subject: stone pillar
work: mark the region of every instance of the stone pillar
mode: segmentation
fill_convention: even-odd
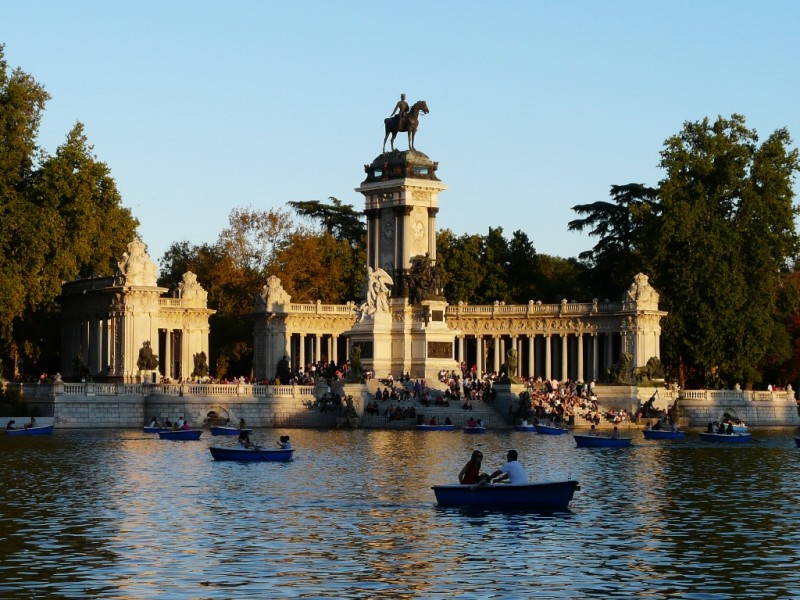
[[[576,380],[584,381],[586,380],[584,371],[583,348],[583,333],[579,332],[577,335],[577,369]]]
[[[314,362],[319,363],[321,359],[321,354],[322,334],[318,333],[315,336],[315,343]]]
[[[568,371],[568,342],[569,336],[565,333],[561,335],[562,347],[562,351],[561,380],[562,382],[569,378]]]
[[[164,373],[164,377],[170,379],[172,378],[172,367],[173,363],[172,358],[172,333],[170,329],[165,329],[165,346]]]
[[[458,335],[457,340],[458,338],[458,350],[459,362],[463,362],[468,369],[469,367],[466,361],[464,350],[465,350],[465,342],[464,335]]]
[[[476,334],[476,356],[477,374],[478,378],[481,378],[483,373],[484,368],[483,361],[483,341],[482,336]]]
[[[299,371],[304,374],[306,365],[305,358],[305,342],[306,342],[304,333],[299,333]]]
[[[331,334],[331,350],[330,359],[338,366],[339,362],[338,355],[338,334]]]
[[[535,335],[528,334],[528,346],[529,350],[528,369],[528,377],[531,379],[535,379]]]
[[[549,334],[545,334],[545,372],[544,379],[552,379],[552,355],[551,338],[551,334],[547,333]]]
[[[498,374],[501,362],[500,359],[500,336],[495,335],[493,336],[494,344],[493,342],[494,349],[493,371]]]
[[[596,333],[592,333],[592,357],[591,380],[598,380],[598,350],[599,346],[598,341],[598,336]]]
[[[431,260],[436,261],[436,216],[439,210],[438,207],[428,207],[428,229],[427,233],[428,245],[428,252]]]

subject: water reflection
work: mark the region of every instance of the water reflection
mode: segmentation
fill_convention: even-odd
[[[459,432],[289,431],[297,451],[293,463],[214,463],[206,446],[233,442],[205,435],[201,442],[168,442],[134,431],[58,431],[51,438],[0,438],[6,469],[2,472],[3,518],[0,522],[0,593],[1,597],[245,598],[344,597],[353,598],[522,597],[771,598],[800,596],[800,578],[794,570],[800,539],[796,526],[800,452],[789,429],[758,433],[753,444],[731,447],[702,443],[695,434],[680,442],[652,442],[637,436],[631,449],[577,449],[571,436],[540,436],[510,431],[470,437]],[[452,481],[476,446],[483,451],[486,471],[501,465],[509,448],[517,449],[533,480],[572,477],[582,482],[568,513],[551,515],[437,508],[430,485]],[[254,437],[270,446],[282,431],[260,430]]]

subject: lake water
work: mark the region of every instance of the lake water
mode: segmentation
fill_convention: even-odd
[[[52,437],[0,437],[3,461],[0,533],[0,597],[5,598],[693,598],[800,598],[800,508],[800,451],[793,442],[794,428],[755,432],[752,444],[724,446],[701,442],[695,431],[682,442],[648,442],[636,431],[631,449],[577,449],[571,435],[547,436],[509,431],[476,436],[460,432],[256,430],[254,440],[271,445],[282,433],[290,434],[296,450],[292,463],[220,463],[212,461],[207,446],[233,444],[233,440],[204,434],[200,442],[169,442],[135,431],[57,430]],[[532,480],[572,477],[581,484],[567,514],[547,515],[438,508],[430,485],[453,482],[475,446],[483,450],[485,471],[501,465],[508,448],[516,448]]]

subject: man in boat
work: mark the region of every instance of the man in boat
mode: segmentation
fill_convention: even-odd
[[[30,422],[25,425],[25,429],[29,429],[35,427],[36,427],[36,421],[34,417],[31,417],[31,418]]]
[[[15,420],[12,419],[8,421],[6,428],[8,430],[15,430],[16,428],[15,424]]]
[[[292,449],[290,441],[290,436],[285,435],[280,437],[279,441],[276,443],[279,448],[284,450],[288,450]]]
[[[487,483],[489,479],[488,475],[480,473],[483,455],[479,450],[475,450],[472,454],[471,458],[458,475],[459,483],[466,485],[470,485],[483,483]]]
[[[507,452],[507,462],[497,470],[490,475],[489,479],[494,481],[495,483],[507,480],[512,484],[523,484],[528,483],[528,477],[524,468],[518,460],[518,455],[517,451],[512,449]]]

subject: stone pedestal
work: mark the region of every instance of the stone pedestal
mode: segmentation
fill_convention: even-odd
[[[525,384],[501,383],[495,383],[493,386],[496,396],[493,402],[494,406],[498,413],[511,422],[511,409],[517,407],[519,403],[519,394],[526,390]]]

